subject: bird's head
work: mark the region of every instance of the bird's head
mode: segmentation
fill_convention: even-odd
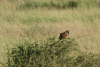
[[[68,32],[69,35],[69,30],[64,31],[67,32]]]

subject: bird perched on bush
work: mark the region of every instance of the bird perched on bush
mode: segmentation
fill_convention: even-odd
[[[69,30],[66,30],[66,31],[60,34],[59,39],[59,40],[64,39],[69,35]]]

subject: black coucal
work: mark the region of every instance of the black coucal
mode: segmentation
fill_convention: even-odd
[[[60,34],[59,39],[59,40],[64,39],[69,35],[69,30],[66,30],[66,31]]]

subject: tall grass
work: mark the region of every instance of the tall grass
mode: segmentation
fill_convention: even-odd
[[[83,0],[85,1],[73,0],[71,5],[70,2],[72,1],[68,0],[51,0],[25,0],[1,0],[0,3],[0,49],[0,67],[1,65],[4,66],[25,66],[23,65],[32,66],[38,66],[39,63],[40,66],[46,66],[48,62],[49,66],[52,64],[51,66],[57,67],[64,66],[74,66],[78,67],[80,66],[87,67],[91,66],[92,67],[99,66],[99,62],[100,40],[100,22],[99,24],[100,18],[100,11],[99,6],[100,8],[99,2],[100,4],[99,0],[89,0],[91,1]],[[70,32],[68,37],[72,39],[68,39],[61,41],[58,42],[58,38],[60,33],[64,32],[66,29],[70,30]],[[23,41],[22,35],[26,36],[26,40]],[[73,7],[73,2],[74,2],[78,5],[75,7]],[[48,39],[48,37],[52,37],[55,36],[55,38]],[[27,52],[29,52],[32,54],[27,55]],[[71,42],[70,42],[73,38],[76,39]],[[40,39],[36,41],[35,42],[36,39]],[[31,42],[29,40],[30,38]],[[35,45],[39,44],[38,45],[38,46]],[[53,44],[53,46],[50,45]],[[76,48],[75,49],[75,50],[72,49]],[[25,63],[23,62],[24,60],[25,62]],[[37,62],[38,62],[39,62],[38,65]],[[8,46],[6,45],[9,44]],[[14,60],[16,59],[17,61]],[[17,43],[17,47],[16,45]],[[7,65],[6,63],[7,61]]]

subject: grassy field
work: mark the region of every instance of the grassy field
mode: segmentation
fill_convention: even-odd
[[[93,64],[92,67],[96,66],[97,67],[100,62],[99,60],[95,60],[98,59],[100,59],[99,55],[100,53],[100,15],[100,4],[99,0],[91,0],[90,2],[86,0],[77,2],[79,3],[78,6],[73,9],[69,8],[61,8],[65,5],[60,4],[61,7],[59,8],[57,8],[57,3],[61,2],[61,0],[58,1],[56,0],[52,3],[55,5],[56,3],[56,6],[50,5],[51,1],[49,0],[48,1],[44,0],[38,1],[40,0],[34,1],[36,0],[29,0],[29,2],[28,7],[26,6],[27,0],[21,0],[23,1],[17,0],[7,0],[9,1],[4,0],[0,0],[0,48],[0,67],[3,67],[3,64],[8,65],[5,63],[9,60],[7,59],[8,53],[7,55],[8,49],[14,48],[17,46],[15,45],[20,45],[20,43],[24,45],[24,43],[23,39],[28,40],[26,41],[29,45],[37,40],[39,41],[36,43],[40,43],[42,45],[42,43],[44,43],[44,47],[46,44],[50,45],[52,44],[47,42],[48,38],[51,38],[55,36],[55,40],[53,40],[53,43],[57,42],[60,34],[61,33],[67,30],[70,30],[68,38],[75,39],[75,44],[77,41],[77,49],[81,52],[73,53],[75,52],[71,52],[71,49],[73,49],[74,45],[72,48],[66,48],[66,49],[70,49],[70,53],[72,54],[67,54],[66,51],[68,50],[65,50],[65,51],[66,55],[70,55],[66,58],[73,57],[74,57],[74,60],[72,59],[69,61],[70,65],[77,67],[82,67],[82,63],[84,64],[83,67],[86,65],[89,67],[88,64],[85,63],[85,59],[89,59],[87,60],[91,66],[91,62]],[[62,64],[60,61],[58,66],[56,60],[57,62],[58,55],[53,61],[53,63],[51,63],[53,66],[54,67],[60,67],[60,65],[64,65],[63,67],[64,67],[68,66],[66,64],[67,61]],[[80,60],[83,62],[75,65],[75,60],[80,54],[82,58],[83,56],[84,61]],[[40,48],[40,51],[43,51],[42,46],[41,47],[36,47],[36,49]],[[65,59],[61,57],[62,54],[61,53],[59,61],[63,60]],[[37,6],[34,7],[34,5],[29,5],[30,4],[34,3],[33,2],[37,4]],[[55,50],[57,51],[55,47],[56,45],[55,43],[53,48],[54,52]],[[50,49],[52,51],[48,46],[46,50],[49,52]],[[44,6],[42,5],[46,3],[49,6]],[[63,41],[69,43],[68,39],[67,41]],[[50,53],[46,56],[49,57]],[[43,42],[41,42],[40,42],[42,38]],[[44,57],[44,55],[40,54],[40,55]],[[63,44],[61,43],[59,44],[58,42],[58,45]],[[66,0],[62,0],[65,2],[66,2]],[[30,40],[32,42],[27,42]],[[77,1],[79,0],[75,0],[73,1]],[[45,40],[47,43],[44,42]],[[44,59],[43,62],[45,63]],[[59,50],[61,49],[59,48],[58,48]],[[46,52],[42,53],[45,54],[45,53]],[[65,54],[64,57],[66,57]],[[94,60],[94,61],[92,60],[93,58]],[[50,62],[46,63],[49,64],[49,63]],[[40,4],[39,6],[38,3]],[[72,44],[73,46],[73,41]],[[38,58],[37,60],[39,61]],[[43,61],[39,62],[40,63]],[[97,64],[95,63],[98,62]],[[44,65],[40,66],[41,67]],[[61,46],[63,47],[65,46]],[[33,56],[32,58],[34,58]],[[44,66],[46,66],[45,64]],[[37,67],[39,67],[38,65]],[[41,7],[42,6],[44,7]],[[52,55],[52,52],[51,53]]]

